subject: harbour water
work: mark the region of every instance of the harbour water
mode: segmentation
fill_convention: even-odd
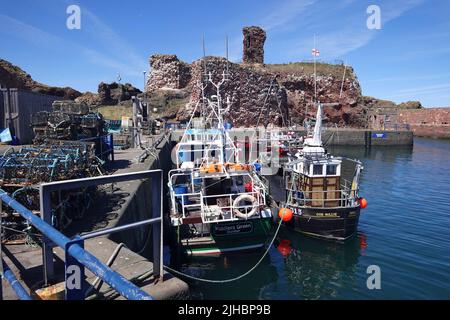
[[[450,141],[416,138],[412,148],[379,147],[368,150],[361,148],[335,148],[328,150],[334,155],[339,155],[360,159],[365,167],[361,182],[361,193],[368,201],[368,207],[362,211],[358,236],[343,244],[326,242],[291,233],[282,229],[268,255],[255,271],[241,280],[227,284],[208,284],[188,280],[193,299],[409,299],[450,299]],[[218,258],[190,258],[184,262],[182,270],[197,277],[211,279],[229,279],[244,273],[258,261],[262,251],[249,254],[241,253]],[[381,271],[381,289],[368,290],[366,283],[368,277],[367,268],[371,265],[378,265]],[[275,177],[271,182],[274,189],[279,182]]]

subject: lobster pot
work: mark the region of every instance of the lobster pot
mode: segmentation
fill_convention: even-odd
[[[48,117],[48,122],[54,126],[55,127],[68,127],[71,123],[71,117],[68,115],[64,113],[60,112],[52,112],[54,113],[50,113]]]
[[[67,114],[78,115],[85,115],[89,113],[89,106],[85,104],[76,103],[73,101],[67,100],[64,100],[60,101],[54,101],[52,105],[53,111],[62,112]]]
[[[49,112],[45,111],[42,111],[31,115],[31,125],[34,126],[46,126],[49,118]]]
[[[89,114],[82,117],[81,122],[81,126],[84,128],[97,128],[101,126],[102,124],[102,120],[100,115],[92,113],[93,114]]]

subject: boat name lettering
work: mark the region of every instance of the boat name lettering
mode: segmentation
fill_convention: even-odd
[[[231,224],[225,225],[216,225],[214,229],[214,234],[217,235],[226,235],[240,233],[248,233],[253,231],[253,224],[250,222],[246,223]]]
[[[316,216],[319,217],[336,217],[338,216],[337,212],[332,212],[330,213],[316,213]]]

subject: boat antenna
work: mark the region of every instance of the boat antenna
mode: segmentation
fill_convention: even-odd
[[[341,85],[339,98],[343,97],[342,96],[344,82],[346,73],[346,66],[347,66],[344,60],[344,69],[342,81]]]
[[[206,56],[205,41],[205,37],[203,33],[202,42],[203,55],[204,71],[204,75],[206,79],[207,76],[207,71]]]
[[[226,72],[228,75],[229,71],[229,57],[228,52],[229,54],[228,49],[228,35],[226,35]]]
[[[317,102],[317,83],[316,66],[316,56],[318,55],[318,51],[316,47],[316,34],[314,34],[314,41],[313,39],[314,44],[312,54],[313,54],[314,68],[314,98],[316,104]]]

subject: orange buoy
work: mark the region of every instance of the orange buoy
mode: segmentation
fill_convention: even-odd
[[[287,239],[282,239],[279,244],[277,248],[278,251],[286,258],[292,252],[291,241]]]
[[[279,218],[283,220],[285,222],[287,222],[291,220],[293,216],[293,211],[291,209],[285,208],[281,208],[279,211]]]
[[[360,206],[363,210],[364,209],[367,207],[367,203],[368,204],[366,199],[365,198],[361,198],[359,200]]]

